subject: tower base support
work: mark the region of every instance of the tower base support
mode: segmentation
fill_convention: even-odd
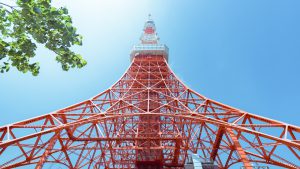
[[[186,163],[184,167],[184,169],[218,169],[218,167],[216,164],[215,166],[213,162],[205,162],[201,161],[201,160],[197,154],[193,154],[189,156]]]

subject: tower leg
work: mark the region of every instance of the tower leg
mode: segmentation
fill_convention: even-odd
[[[252,167],[251,163],[248,158],[245,152],[241,146],[238,140],[237,136],[236,136],[231,128],[227,128],[227,131],[231,138],[234,144],[235,148],[239,154],[241,159],[241,162],[243,162],[244,166],[245,169],[252,169]]]
[[[224,133],[224,128],[220,126],[216,135],[216,138],[214,142],[212,151],[210,157],[211,160],[214,161],[215,161],[215,159],[217,155],[218,150],[220,146]]]
[[[54,146],[55,144],[56,139],[57,141],[57,137],[58,133],[56,133],[50,140],[48,145],[39,161],[36,166],[35,169],[40,169],[44,166],[43,165],[47,159],[48,157],[48,155]]]

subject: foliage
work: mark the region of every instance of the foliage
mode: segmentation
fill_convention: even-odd
[[[57,62],[61,63],[63,70],[67,71],[71,67],[76,67],[80,68],[86,65],[87,63],[81,56],[70,49],[72,45],[82,45],[82,36],[76,33],[76,29],[72,24],[71,18],[68,14],[68,9],[63,7],[59,8],[51,7],[51,0],[16,0],[16,7],[1,3],[0,12],[0,61],[0,72],[8,72],[11,66],[15,67],[20,71],[24,73],[31,72],[34,76],[38,75],[40,67],[38,62],[31,63],[31,59],[36,56],[35,52],[37,47],[36,43],[42,44],[47,48],[55,53]]]

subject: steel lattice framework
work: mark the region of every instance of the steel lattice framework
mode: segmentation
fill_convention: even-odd
[[[0,127],[0,168],[14,168],[24,166],[30,166],[38,169],[54,165],[58,168],[164,168],[173,167],[182,168],[189,153],[198,154],[202,160],[213,160],[221,168],[228,168],[240,162],[248,169],[255,163],[264,163],[285,168],[300,168],[300,127],[295,126],[249,113],[223,104],[210,99],[192,90],[179,80],[167,64],[168,54],[168,48],[164,45],[160,45],[153,21],[150,19],[146,22],[140,45],[136,45],[131,55],[132,62],[125,74],[113,85],[105,91],[90,99],[60,110],[27,120]]]

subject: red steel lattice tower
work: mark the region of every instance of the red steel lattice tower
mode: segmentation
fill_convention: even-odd
[[[285,168],[300,168],[300,127],[291,125],[246,112],[223,104],[210,99],[194,91],[179,80],[168,65],[168,46],[159,43],[154,22],[149,18],[145,24],[140,44],[135,45],[131,53],[131,64],[122,77],[107,90],[90,99],[60,110],[19,122],[4,126],[0,128],[0,168],[7,169],[20,167],[37,168],[120,168],[183,168],[189,154],[197,154],[202,161],[212,161],[223,169],[241,165],[248,169],[253,168],[257,164],[279,166]]]

